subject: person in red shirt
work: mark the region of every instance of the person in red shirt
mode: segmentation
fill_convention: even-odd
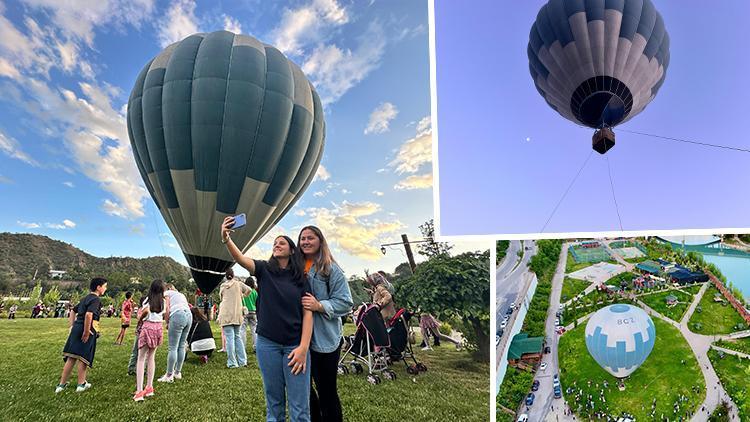
[[[116,345],[122,345],[124,338],[126,330],[130,326],[131,317],[133,309],[132,292],[128,291],[125,296],[126,300],[122,303],[121,308],[121,329],[115,342]]]

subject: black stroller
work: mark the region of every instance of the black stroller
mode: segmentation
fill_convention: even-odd
[[[388,334],[390,341],[390,347],[388,347],[389,358],[391,362],[402,361],[404,362],[408,374],[415,375],[427,371],[427,367],[422,363],[417,361],[414,355],[411,338],[414,336],[408,323],[411,318],[412,314],[405,309],[401,307],[388,323]],[[413,365],[408,363],[406,359],[411,359]]]
[[[367,381],[374,385],[381,384],[380,372],[386,379],[392,380],[396,378],[395,372],[388,368],[390,357],[389,350],[391,343],[386,327],[379,309],[374,305],[363,305],[354,319],[357,327],[355,334],[344,341],[345,352],[343,353],[338,366],[338,373],[343,375],[352,372],[358,374],[364,372],[364,364],[368,369]],[[348,363],[344,362],[350,354],[351,358]]]

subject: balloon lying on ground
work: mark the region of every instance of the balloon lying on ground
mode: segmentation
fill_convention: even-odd
[[[654,347],[656,331],[653,321],[641,308],[626,304],[614,304],[598,310],[589,320],[585,330],[585,339],[587,348],[590,354],[599,365],[613,376],[620,378],[628,376],[644,363]]]
[[[324,115],[319,96],[300,68],[285,57],[280,51],[249,36],[220,31],[206,34],[195,34],[167,47],[146,65],[138,76],[129,99],[127,117],[128,131],[136,163],[145,184],[186,258],[197,285],[205,293],[210,293],[220,282],[225,271],[234,264],[220,237],[221,223],[226,216],[247,213],[247,225],[233,233],[232,238],[241,249],[246,250],[272,228],[298,200],[314,177],[323,153],[325,130]]]
[[[650,0],[592,0],[549,0],[540,10],[531,29],[527,51],[530,72],[537,90],[551,107],[565,118],[577,124],[596,129],[608,129],[627,121],[642,111],[653,99],[664,82],[670,58],[669,38],[663,19]],[[595,149],[603,154],[614,145],[614,133],[610,142]]]

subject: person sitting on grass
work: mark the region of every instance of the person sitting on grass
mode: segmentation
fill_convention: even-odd
[[[101,311],[100,297],[107,291],[107,280],[103,278],[93,278],[90,283],[90,293],[78,304],[75,318],[70,318],[70,332],[66,343],[63,349],[63,358],[65,362],[59,383],[54,392],[59,393],[65,389],[74,365],[78,361],[78,384],[75,392],[83,392],[91,387],[86,378],[88,368],[93,366],[97,338],[99,333],[99,322]]]
[[[216,345],[211,328],[210,323],[205,315],[196,307],[191,308],[192,318],[192,324],[188,336],[188,341],[191,351],[199,357],[202,363],[207,363],[214,350],[216,349]]]
[[[136,369],[136,382],[137,390],[133,397],[133,401],[143,401],[145,397],[150,397],[154,395],[153,381],[155,372],[155,354],[163,339],[163,329],[164,315],[170,312],[164,298],[164,283],[160,280],[153,280],[148,293],[148,297],[138,314],[138,319],[143,321],[138,344],[138,357]],[[144,367],[146,367],[148,379],[144,389]]]
[[[125,295],[126,299],[121,306],[121,329],[115,342],[116,345],[122,345],[124,338],[126,330],[129,326],[131,321],[131,316],[133,308],[133,301],[131,300],[132,292],[128,291]]]

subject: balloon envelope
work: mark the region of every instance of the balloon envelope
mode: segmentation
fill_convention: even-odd
[[[287,59],[280,51],[249,36],[219,31],[207,34],[195,34],[167,47],[146,65],[138,76],[130,96],[127,115],[128,131],[137,166],[148,190],[185,255],[196,283],[204,293],[210,293],[221,280],[224,272],[234,264],[220,238],[220,226],[226,216],[247,213],[247,225],[231,235],[236,244],[245,250],[273,227],[295,203],[312,180],[322,157],[325,132],[324,116],[319,97],[299,67]]]
[[[538,91],[550,106],[565,118],[575,123],[594,128],[611,127],[626,121],[642,111],[654,97],[665,80],[669,59],[669,37],[662,18],[650,0],[549,0],[540,10],[531,29],[527,51],[530,72]]]
[[[646,359],[654,348],[656,331],[652,319],[640,308],[626,304],[614,304],[598,310],[588,321],[585,331],[586,346],[590,354],[601,367],[614,376],[620,378],[626,377],[636,370]]]

